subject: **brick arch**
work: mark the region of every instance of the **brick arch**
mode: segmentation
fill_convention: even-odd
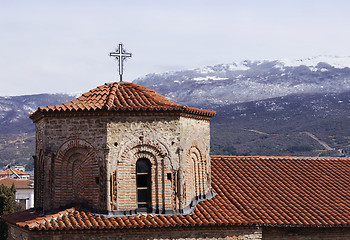
[[[195,182],[196,182],[195,168],[195,164],[196,164],[193,158],[191,157],[186,157],[184,169],[184,197],[186,198],[186,202],[190,201],[193,197],[197,195],[196,192],[196,186]]]
[[[112,199],[116,199],[114,204],[117,209],[133,209],[137,208],[136,203],[136,163],[138,159],[143,158],[149,159],[151,166],[151,182],[152,198],[151,205],[153,209],[161,211],[165,206],[167,199],[171,199],[171,196],[166,196],[166,192],[170,193],[171,184],[166,179],[166,174],[171,172],[171,167],[166,160],[169,156],[168,148],[158,140],[134,139],[123,143],[123,148],[117,157],[115,173],[118,180],[114,182],[113,193],[118,196],[115,198],[112,195]],[[123,204],[125,196],[132,200],[129,204]],[[127,184],[128,188],[125,187]]]
[[[154,156],[158,156],[161,158],[168,156],[169,158],[171,154],[168,148],[165,144],[158,140],[149,139],[145,137],[141,139],[137,138],[125,141],[120,144],[122,147],[117,157],[118,161],[127,161],[130,159],[130,155],[134,155],[137,151],[140,152],[148,152],[153,153]]]
[[[99,186],[96,180],[99,176],[99,168],[98,161],[95,150],[91,144],[82,139],[70,139],[61,145],[57,153],[54,163],[54,174],[55,178],[54,187],[54,207],[64,206],[73,203],[77,203],[77,202],[86,204],[91,207],[95,208],[99,208]]]
[[[84,186],[84,165],[86,161],[83,161],[84,157],[81,156],[81,154],[75,154],[70,157],[69,162],[72,162],[72,167],[67,170],[71,169],[73,178],[72,179],[72,198],[77,201],[84,198],[84,190],[83,192]],[[73,159],[73,161],[70,160]]]
[[[90,143],[83,139],[77,138],[72,138],[74,139],[70,139],[63,143],[59,148],[56,155],[56,163],[62,161],[64,156],[67,152],[71,151],[72,148],[79,148],[86,149],[90,149],[90,152],[93,152],[95,155],[95,150],[93,146]]]
[[[185,181],[187,185],[193,182],[193,187],[190,188],[186,190],[187,194],[188,194],[187,201],[190,201],[193,197],[197,196],[201,196],[205,194],[209,190],[208,183],[209,172],[208,167],[208,161],[206,158],[204,144],[200,141],[194,139],[188,147],[187,147],[185,163],[189,164],[185,167]],[[189,163],[194,163],[193,164],[193,174],[191,173],[192,169],[188,169],[186,172],[186,167],[192,168]],[[191,189],[195,189],[192,192]]]
[[[195,182],[196,196],[197,196],[203,193],[203,185],[202,187],[203,179],[203,159],[200,150],[196,147],[191,147],[190,152],[190,158],[193,160],[194,164],[195,174],[194,172],[195,178]]]

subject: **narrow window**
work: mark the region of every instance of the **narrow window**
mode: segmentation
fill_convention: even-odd
[[[137,181],[137,195],[138,207],[139,211],[145,211],[150,212],[151,208],[150,204],[151,202],[151,166],[150,161],[146,158],[139,158],[136,165]]]

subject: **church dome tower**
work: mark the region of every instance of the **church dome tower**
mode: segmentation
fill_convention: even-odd
[[[128,215],[143,212],[151,212],[159,214],[173,214],[191,212],[198,202],[212,197],[210,178],[210,133],[209,122],[216,112],[194,108],[178,104],[147,88],[133,83],[123,82],[106,83],[90,91],[73,101],[59,105],[40,108],[30,116],[36,126],[35,189],[35,209],[46,211],[78,204],[93,211],[121,215]]]

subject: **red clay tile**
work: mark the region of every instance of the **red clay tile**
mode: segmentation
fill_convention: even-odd
[[[121,111],[165,111],[169,112],[174,111],[198,115],[208,117],[212,117],[215,115],[215,111],[211,111],[207,110],[188,107],[184,105],[178,104],[168,99],[152,90],[134,83],[122,82],[114,82],[112,83],[107,83],[89,91],[73,101],[59,105],[43,107],[37,108],[39,109],[29,116],[34,120],[41,114],[45,113],[64,112],[74,112],[97,111],[112,111],[116,112]]]
[[[350,201],[349,197],[350,167],[350,158],[272,157],[245,157],[213,156],[211,161],[212,171],[212,188],[218,194],[213,198],[198,204],[193,215],[155,216],[149,215],[109,218],[74,208],[41,217],[36,213],[30,213],[30,210],[4,216],[2,217],[8,222],[32,230],[37,230],[41,231],[50,230],[88,229],[92,228],[106,229],[175,227],[208,225],[213,226],[236,225],[298,226],[350,226]]]
[[[16,174],[17,175],[30,175],[29,173],[12,168],[10,168],[5,170],[1,172],[0,173],[0,177],[6,177],[10,175]]]

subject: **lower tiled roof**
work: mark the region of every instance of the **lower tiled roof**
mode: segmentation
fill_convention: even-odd
[[[0,185],[2,184],[9,188],[11,188],[14,183],[15,188],[18,189],[27,189],[34,188],[34,185],[33,187],[34,182],[33,180],[25,179],[16,179],[10,178],[4,177],[6,178],[0,178]]]
[[[212,161],[212,188],[221,198],[225,212],[233,212],[240,216],[234,220],[239,219],[244,222],[266,225],[295,226],[328,226],[339,225],[350,226],[350,158],[336,158],[288,157],[241,157],[213,156]]]
[[[41,216],[37,213],[30,213],[30,210],[9,215],[2,217],[8,222],[32,230],[113,229],[178,227],[193,226],[230,226],[249,225],[272,226],[300,226],[304,227],[317,226],[328,227],[335,226],[350,227],[350,199],[349,195],[350,173],[350,158],[319,158],[297,157],[245,157],[213,156],[211,164],[212,168],[212,189],[218,194],[211,199],[198,204],[193,215],[175,215],[171,216],[153,215],[147,215],[116,217],[109,217],[84,211],[78,208],[72,208],[53,214]]]

